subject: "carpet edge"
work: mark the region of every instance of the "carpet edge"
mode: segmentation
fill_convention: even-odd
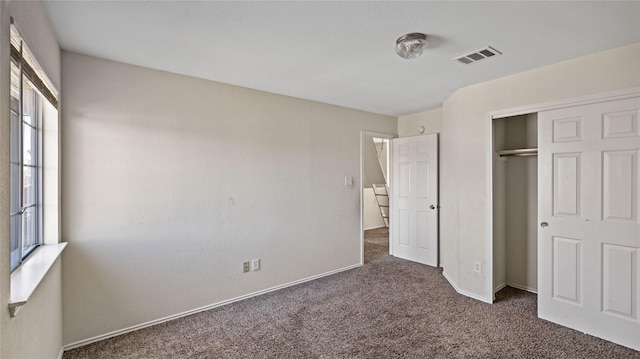
[[[315,275],[250,293],[214,303],[154,320],[110,332],[89,338],[64,345],[60,352],[61,356],[66,351],[88,345],[96,342],[114,337],[152,326],[201,312],[219,307],[236,302],[265,294],[282,289],[311,281],[360,267],[364,264],[361,263],[356,264]]]

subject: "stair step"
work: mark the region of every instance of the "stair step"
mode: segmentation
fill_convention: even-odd
[[[377,197],[387,197],[387,202],[389,199],[389,190],[385,184],[381,185],[372,184],[372,188],[375,198],[375,200],[380,210],[380,214],[382,218],[386,228],[389,228],[389,222],[390,220],[389,213],[384,213],[389,211],[390,208],[388,203],[386,204],[381,204],[381,202],[386,202],[383,200],[381,200]]]

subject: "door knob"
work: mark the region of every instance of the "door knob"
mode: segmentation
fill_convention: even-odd
[[[544,228],[548,227],[549,224],[546,222],[541,222],[540,225],[543,229]]]
[[[431,209],[435,209],[435,207],[433,204],[428,207]]]

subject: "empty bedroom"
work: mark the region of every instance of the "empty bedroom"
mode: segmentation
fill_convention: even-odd
[[[640,2],[484,1],[0,1],[0,358],[640,358]]]

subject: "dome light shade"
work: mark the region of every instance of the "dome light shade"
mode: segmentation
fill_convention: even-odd
[[[420,56],[428,44],[426,35],[422,33],[409,33],[398,38],[396,42],[395,50],[398,55],[403,58],[408,59],[412,59]]]

